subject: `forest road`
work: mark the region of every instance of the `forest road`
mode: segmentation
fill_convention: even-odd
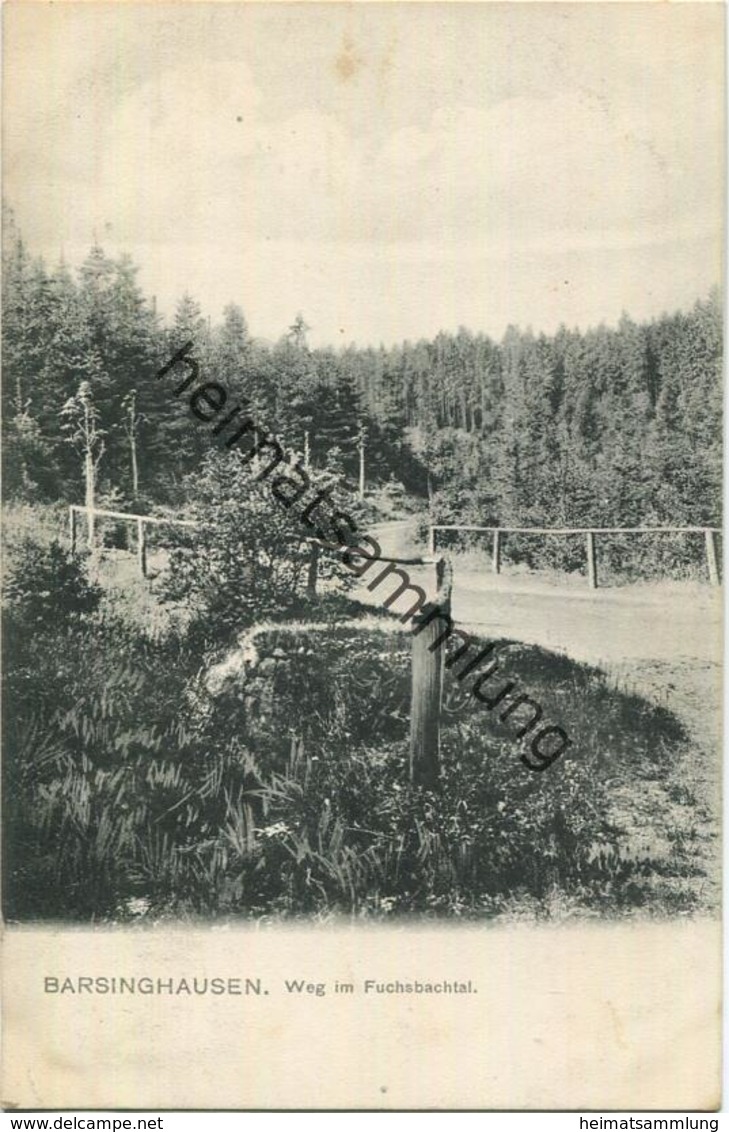
[[[697,582],[659,581],[589,590],[585,579],[574,577],[559,579],[546,574],[503,573],[494,576],[488,554],[484,554],[482,564],[476,556],[453,557],[454,575],[452,610],[455,622],[485,637],[502,637],[540,646],[601,667],[643,660],[676,663],[684,658],[712,665],[722,662],[722,589]],[[424,553],[424,548],[415,541],[413,520],[400,520],[373,526],[372,531],[386,555],[406,557]],[[394,589],[395,578],[368,593],[364,577],[355,596],[372,604],[383,602]],[[423,587],[429,597],[434,594],[434,567],[405,567],[413,582]],[[405,613],[409,605],[406,594],[391,609]]]
[[[656,581],[590,590],[584,577],[518,573],[493,574],[489,555],[453,556],[454,576],[452,616],[459,627],[485,639],[505,639],[539,646],[602,669],[616,688],[635,693],[676,713],[688,728],[695,752],[702,752],[691,777],[710,810],[717,808],[719,795],[717,781],[722,721],[722,589],[699,582]],[[425,554],[415,535],[415,520],[384,523],[371,528],[385,555],[406,557]],[[382,604],[396,589],[397,576],[385,580],[371,593],[365,585],[375,575],[373,570],[366,575],[353,595],[371,604]],[[429,598],[435,594],[435,569],[431,566],[405,568],[413,583],[422,586]],[[406,594],[389,608],[404,615],[412,603],[413,594]]]

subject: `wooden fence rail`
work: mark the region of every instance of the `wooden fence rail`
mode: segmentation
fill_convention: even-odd
[[[137,559],[142,576],[146,576],[147,570],[146,541],[145,526],[149,524],[158,525],[174,525],[188,527],[196,527],[201,525],[194,521],[170,517],[163,517],[93,508],[89,516],[89,509],[84,506],[71,504],[69,508],[69,519],[71,552],[76,554],[78,533],[77,524],[77,516],[81,514],[85,515],[88,521],[99,516],[130,522],[136,525],[137,533]],[[92,521],[90,525],[92,530],[94,525]]]
[[[437,788],[440,776],[440,731],[445,651],[434,646],[443,632],[435,620],[416,633],[412,634],[410,756],[410,774],[413,781],[430,788]],[[137,528],[137,557],[141,574],[147,576],[145,524],[197,527],[201,525],[191,520],[144,515],[93,508],[91,512],[83,506],[71,504],[69,510],[71,549],[75,554],[77,545],[77,517],[80,513],[92,520],[98,516],[135,523]],[[445,613],[450,614],[453,575],[451,564],[445,559],[432,556],[417,556],[405,558],[379,556],[378,561],[420,566],[436,565],[437,604]],[[310,550],[306,581],[307,595],[316,595],[321,548],[328,545],[316,538],[307,539]]]
[[[624,534],[703,534],[705,539],[706,557],[709,580],[712,585],[720,585],[716,536],[721,533],[721,528],[696,526],[668,527],[567,527],[561,528],[452,525],[430,525],[429,530],[429,551],[434,556],[437,552],[437,531],[476,532],[491,533],[493,537],[492,552],[492,572],[499,575],[501,568],[501,554],[504,535],[511,533],[534,535],[582,535],[586,537],[587,580],[590,588],[598,588],[598,577],[596,547],[597,535]]]
[[[310,546],[310,555],[307,570],[306,592],[309,597],[316,595],[319,572],[319,565],[321,557],[321,549],[331,549],[331,545],[319,539],[311,537],[305,540]],[[400,565],[422,566],[427,565],[436,565],[441,559],[429,556],[399,557],[391,557],[379,554],[377,561],[382,562],[396,563]]]
[[[128,522],[136,525],[137,535],[136,545],[137,557],[142,575],[146,577],[146,541],[145,526],[149,524],[158,525],[174,525],[193,528],[203,525],[195,521],[173,517],[164,517],[94,508],[93,517],[100,516]],[[310,544],[310,556],[307,571],[307,592],[310,596],[316,593],[321,549],[329,547],[325,541],[314,538],[304,540]],[[82,505],[70,504],[69,509],[69,519],[71,551],[76,554],[78,537],[78,527],[77,516],[80,514],[88,517],[88,509]],[[379,560],[385,562],[396,562],[403,565],[430,565],[440,561],[433,556],[397,557],[380,556]]]

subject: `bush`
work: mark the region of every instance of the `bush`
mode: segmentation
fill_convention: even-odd
[[[15,550],[4,589],[5,598],[16,615],[33,624],[46,624],[50,618],[72,621],[86,617],[97,609],[103,591],[88,579],[85,562],[62,547],[57,540],[45,546],[26,537]]]
[[[234,454],[212,452],[205,460],[200,473],[190,480],[191,516],[199,525],[183,538],[176,534],[178,545],[170,549],[170,573],[164,592],[167,599],[185,601],[192,609],[194,619],[206,638],[219,643],[249,624],[274,616],[279,617],[296,608],[305,592],[310,554],[309,531],[297,516],[296,507],[287,512],[272,495],[269,483],[256,484],[248,467],[237,460]],[[311,475],[312,483],[317,488],[332,481],[332,477]],[[322,556],[320,571],[326,573],[329,565]],[[338,571],[344,585],[346,571]]]

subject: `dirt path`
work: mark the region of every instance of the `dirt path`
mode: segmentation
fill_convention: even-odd
[[[722,590],[702,583],[662,581],[610,588],[588,589],[583,578],[505,572],[498,576],[491,573],[487,555],[454,556],[453,616],[463,627],[477,633],[531,643],[602,668],[618,685],[668,707],[681,717],[695,742],[715,755],[720,735],[722,638]],[[385,554],[402,556],[424,554],[414,535],[414,520],[381,524],[374,530]],[[422,586],[430,597],[434,591],[433,567],[408,568],[413,582]],[[362,585],[356,596],[371,602],[383,601],[394,587],[384,583],[372,594]],[[402,600],[392,608],[405,613],[408,603]]]
[[[491,573],[488,557],[454,556],[453,617],[461,626],[478,634],[496,636],[537,645],[599,667],[609,675],[617,687],[636,693],[675,712],[682,719],[696,747],[710,756],[703,761],[712,771],[717,765],[721,730],[722,590],[695,582],[658,582],[591,590],[580,577],[552,578],[545,574]],[[424,554],[414,537],[413,521],[378,525],[375,534],[385,554],[406,556]],[[408,568],[412,580],[431,596],[435,590],[433,567]],[[371,602],[383,601],[395,587],[385,582],[373,593],[360,586],[356,596]],[[707,792],[716,806],[716,782],[714,774]],[[410,602],[402,600],[391,608],[404,613]]]
[[[568,654],[572,658],[603,666],[641,660],[672,662],[685,658],[718,665],[721,661],[722,590],[694,582],[658,582],[589,590],[583,578],[505,572],[497,576],[491,573],[487,555],[454,556],[453,617],[460,623],[484,634],[503,636]],[[425,552],[414,540],[412,520],[381,524],[373,530],[385,554],[408,556]],[[433,591],[434,575],[433,567],[409,567],[411,579],[430,595]],[[392,589],[385,582],[373,595],[363,586],[357,596],[373,602],[384,600]],[[404,601],[394,608],[408,609]]]
[[[696,874],[688,881],[704,910],[720,906],[719,820],[721,796],[722,590],[702,583],[663,581],[589,590],[584,578],[505,572],[495,577],[487,554],[454,555],[453,617],[463,628],[488,637],[496,636],[537,645],[598,667],[606,673],[616,690],[636,694],[671,711],[683,723],[689,739],[677,763],[658,777],[627,784],[612,795],[612,815],[624,832],[628,852],[670,858],[674,850],[696,865]],[[380,524],[375,533],[386,555],[414,556],[425,552],[415,539],[413,522]],[[431,596],[434,592],[434,569],[407,568],[412,580]],[[374,595],[362,587],[357,594],[361,600],[382,601],[396,588],[383,582]],[[410,601],[392,607],[405,614]]]

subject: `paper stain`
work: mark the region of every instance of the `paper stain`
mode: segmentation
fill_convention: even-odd
[[[334,70],[341,82],[351,81],[363,67],[364,63],[361,55],[357,51],[353,41],[346,33],[343,38],[342,49],[335,59]]]
[[[609,1011],[614,1028],[617,1044],[623,1050],[628,1048],[625,1038],[624,1031],[620,1018],[613,1004],[610,1000],[606,1000],[606,1004]]]

